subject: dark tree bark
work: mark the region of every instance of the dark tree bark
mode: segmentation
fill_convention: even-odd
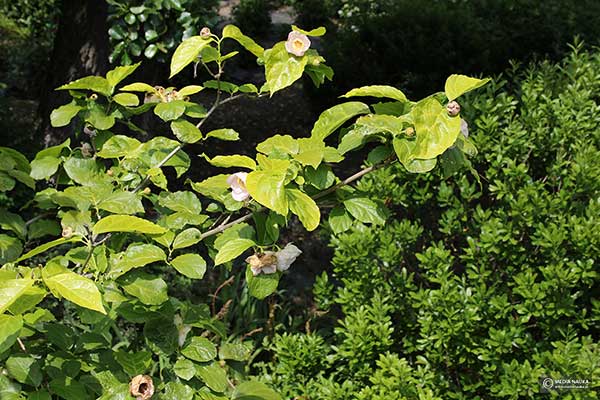
[[[41,119],[41,135],[45,146],[53,145],[66,139],[72,132],[72,127],[54,128],[50,125],[49,115],[53,109],[68,102],[69,98],[68,94],[61,91],[54,91],[55,88],[72,80],[91,75],[104,75],[109,68],[108,58],[109,50],[107,27],[107,3],[103,0],[63,0],[58,28],[50,61],[47,67],[47,77],[45,85],[41,90],[39,112]]]

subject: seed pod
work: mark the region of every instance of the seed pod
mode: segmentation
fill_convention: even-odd
[[[86,158],[89,158],[93,156],[93,148],[89,143],[85,143],[85,142],[81,144],[81,151],[82,155]]]
[[[154,389],[153,382],[151,377],[147,375],[136,375],[131,381],[129,385],[130,393],[132,396],[136,397],[136,400],[147,400],[151,398],[154,393]]]
[[[68,238],[72,236],[73,234],[73,230],[71,227],[67,226],[68,227],[64,227],[61,234],[63,238]]]
[[[452,101],[447,104],[447,111],[450,116],[453,117],[459,114],[461,110],[461,108],[458,102],[454,101]]]
[[[211,33],[210,29],[207,27],[203,27],[200,32],[200,36],[203,38],[206,38],[210,37]]]

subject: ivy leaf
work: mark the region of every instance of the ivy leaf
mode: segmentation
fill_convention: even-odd
[[[95,235],[111,232],[136,232],[146,234],[161,234],[166,232],[166,229],[144,219],[127,215],[110,215],[99,220],[94,226],[92,232]]]
[[[360,102],[347,102],[330,108],[322,113],[312,129],[311,136],[316,137],[323,140],[350,119],[355,116],[369,113],[370,111],[369,107],[365,104]]]
[[[192,254],[190,253],[181,255],[172,260],[170,264],[179,272],[189,278],[194,279],[202,279],[206,271],[206,262],[201,256],[197,254]]]
[[[370,223],[382,225],[385,223],[385,217],[376,203],[365,197],[356,197],[345,200],[343,203],[345,207],[352,216],[361,222],[366,223]]]
[[[163,279],[137,270],[133,270],[118,280],[125,292],[139,299],[143,303],[147,305],[159,305],[169,300],[167,292],[167,285]]]
[[[235,141],[239,140],[239,133],[232,129],[228,129],[224,128],[224,129],[213,130],[206,134],[207,138],[211,137],[222,140],[227,141]]]
[[[308,195],[297,189],[286,189],[286,194],[290,210],[293,214],[297,215],[304,226],[308,231],[312,231],[318,227],[320,220],[320,211],[314,200]]]
[[[487,84],[491,80],[488,78],[484,79],[480,79],[472,78],[464,75],[454,74],[448,77],[445,84],[445,93],[449,101],[452,101],[459,97],[463,94]]]
[[[51,112],[50,118],[52,127],[62,127],[68,125],[70,122],[78,113],[82,108],[81,106],[78,106],[74,101],[70,103],[59,107]]]
[[[398,89],[390,86],[382,85],[373,85],[353,89],[348,92],[342,96],[346,98],[351,97],[367,97],[388,98],[403,102],[409,101],[408,100],[404,93]]]
[[[34,284],[34,280],[30,279],[9,279],[7,280],[0,280],[0,314],[2,313],[12,305],[22,295]]]
[[[250,295],[260,300],[265,298],[273,293],[277,290],[278,285],[281,274],[277,272],[272,274],[261,274],[254,276],[250,267],[248,265],[246,272],[246,279]]]
[[[217,356],[217,350],[215,345],[209,340],[203,337],[193,336],[189,341],[181,350],[181,354],[190,359],[194,361],[202,362],[206,362],[211,361]]]
[[[48,263],[42,270],[42,280],[55,296],[61,296],[70,301],[82,307],[86,308],[106,314],[102,301],[102,297],[97,287],[93,281],[87,278],[75,273],[56,263]]]
[[[181,100],[175,100],[170,102],[164,103],[158,103],[154,109],[154,113],[166,122],[178,119],[180,117],[183,115],[186,109],[185,102]]]
[[[308,57],[296,57],[287,52],[284,42],[280,42],[264,53],[266,75],[266,80],[271,96],[276,92],[285,88],[291,85],[302,76],[305,67],[308,61]]]
[[[184,40],[176,49],[171,59],[170,68],[170,74],[169,79],[170,79],[181,71],[189,64],[195,62],[203,48],[210,44],[213,41],[210,38],[206,39],[200,36],[193,36]]]
[[[253,240],[240,238],[226,242],[219,250],[215,258],[215,266],[225,263],[234,259],[243,253],[248,249],[255,245],[255,243]]]
[[[177,138],[182,142],[187,143],[195,143],[202,139],[202,134],[199,129],[195,125],[184,119],[179,119],[172,122],[170,126],[172,131]]]
[[[257,57],[262,57],[265,50],[252,39],[242,33],[238,27],[234,25],[228,25],[223,28],[222,37],[225,38],[230,38],[236,40],[241,45]]]

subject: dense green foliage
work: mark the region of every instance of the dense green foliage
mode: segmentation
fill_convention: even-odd
[[[106,0],[110,6],[109,11],[109,37],[112,48],[110,59],[112,63],[127,65],[142,58],[151,59],[156,59],[161,62],[168,61],[173,50],[182,40],[197,34],[203,26],[213,26],[216,22],[216,8],[219,0],[154,0],[150,1],[132,0]]]
[[[598,261],[600,254],[600,96],[600,52],[588,53],[576,48],[560,65],[546,63],[508,74],[465,102],[473,139],[482,153],[472,160],[482,183],[467,171],[445,180],[440,174],[410,175],[399,165],[375,172],[361,180],[358,189],[368,197],[386,203],[394,213],[384,228],[352,224],[345,233],[332,234],[331,245],[334,249],[333,270],[318,277],[314,289],[316,308],[309,316],[311,333],[296,333],[280,327],[279,334],[264,344],[275,358],[263,367],[264,376],[287,397],[304,396],[312,400],[353,399],[375,400],[416,399],[532,398],[538,393],[540,376],[592,379],[595,390],[565,392],[561,398],[596,399],[600,375],[600,348],[597,341],[600,317]]]

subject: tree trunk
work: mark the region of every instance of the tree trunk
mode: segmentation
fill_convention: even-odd
[[[39,112],[41,119],[41,133],[45,147],[50,146],[63,141],[71,135],[73,127],[52,128],[49,117],[53,109],[69,101],[69,95],[61,91],[54,91],[55,88],[75,79],[90,75],[103,75],[107,72],[109,65],[108,61],[109,49],[107,26],[107,3],[103,0],[62,0],[61,14],[52,54],[47,70],[47,77],[45,85],[41,90]]]

